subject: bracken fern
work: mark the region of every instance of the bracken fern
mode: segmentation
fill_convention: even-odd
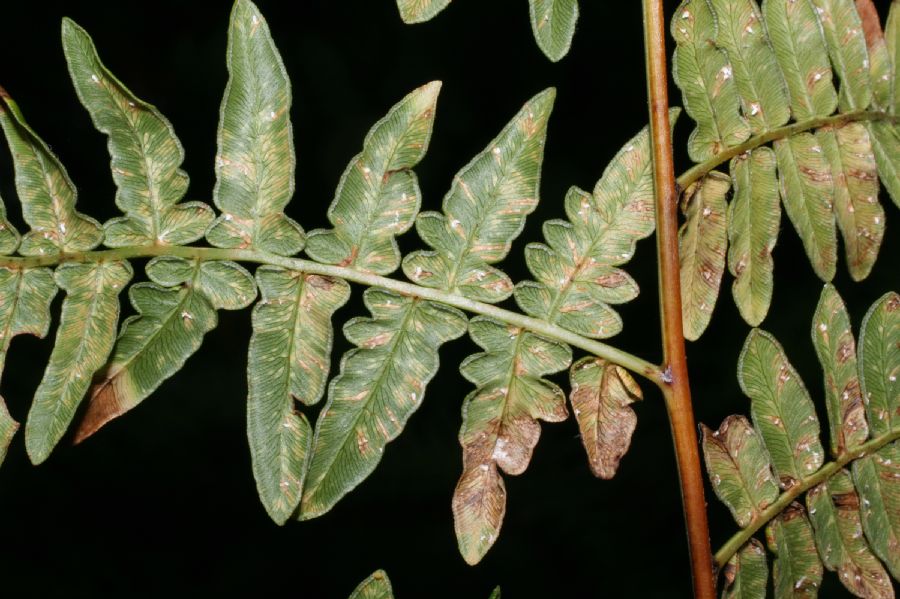
[[[63,48],[76,93],[107,142],[120,215],[102,224],[76,211],[76,191],[62,164],[26,122],[16,103],[0,88],[0,122],[11,150],[27,233],[19,235],[0,204],[0,369],[15,334],[48,335],[51,303],[59,289],[65,293],[52,353],[25,424],[25,448],[35,465],[47,459],[87,399],[73,436],[80,442],[147,398],[197,351],[222,310],[253,308],[248,360],[247,433],[258,495],[277,524],[324,515],[375,470],[385,451],[423,402],[443,344],[466,335],[482,350],[462,360],[459,371],[475,387],[462,401],[462,471],[451,506],[461,555],[474,565],[498,539],[508,500],[503,476],[525,472],[545,422],[560,422],[573,411],[593,474],[614,477],[637,423],[631,404],[644,396],[634,373],[662,387],[672,382],[672,371],[600,342],[621,332],[624,323],[613,306],[636,299],[639,286],[623,268],[656,225],[651,130],[641,130],[613,157],[591,193],[572,187],[563,199],[565,218],[544,222],[544,242],[527,244],[524,259],[534,280],[514,282],[500,267],[539,201],[542,160],[556,92],[551,87],[535,95],[453,179],[439,211],[424,211],[415,169],[428,151],[442,84],[436,80],[409,92],[373,126],[343,173],[327,215],[331,228],[307,231],[283,213],[295,190],[290,81],[265,19],[250,0],[236,0],[230,19],[226,60],[229,76],[220,112],[213,204],[183,201],[189,177],[180,169],[185,154],[167,118],[135,95],[104,66],[88,34],[68,18],[62,22]],[[766,318],[773,294],[773,256],[783,204],[817,275],[827,283],[835,276],[840,231],[851,278],[863,280],[875,264],[885,229],[886,212],[878,200],[878,179],[900,207],[900,135],[895,124],[900,102],[900,3],[893,1],[885,32],[865,0],[742,0],[685,0],[675,12],[673,73],[695,127],[686,147],[695,165],[679,178],[684,222],[679,235],[684,336],[696,340],[709,324],[726,266],[734,277],[733,296],[743,318],[755,328]],[[715,556],[725,575],[724,597],[765,597],[769,577],[765,549],[753,535],[765,525],[776,597],[815,596],[824,568],[837,571],[846,588],[863,597],[893,597],[890,575],[900,579],[900,297],[890,292],[872,306],[861,327],[858,355],[846,308],[834,287],[827,284],[814,317],[813,342],[824,371],[831,462],[826,460],[815,404],[775,338],[758,328],[749,333],[738,367],[739,383],[750,400],[751,420],[731,415],[716,432],[702,427],[703,451],[714,489],[742,529]],[[530,0],[531,23],[540,48],[555,62],[567,54],[578,16],[577,0]],[[352,297],[351,283],[360,285],[367,314],[344,323],[343,334],[353,345],[328,383],[334,334],[331,316]],[[425,22],[449,5],[451,0],[397,1],[404,22]],[[351,598],[393,597],[390,582],[380,570],[358,586]],[[19,427],[0,399],[0,461]],[[425,247],[402,255],[396,239],[414,227]],[[135,313],[118,325],[121,294],[126,290]],[[546,377],[569,369],[570,394]],[[327,398],[313,425],[303,409]],[[148,257],[142,282],[129,261]],[[513,299],[522,313],[495,304]]]

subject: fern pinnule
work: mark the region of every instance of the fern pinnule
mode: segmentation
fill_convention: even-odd
[[[413,252],[403,260],[403,271],[410,279],[421,285],[459,293],[474,300],[493,303],[503,300],[513,292],[513,283],[506,274],[491,265],[503,259],[509,252],[512,242],[523,230],[526,216],[535,210],[539,200],[539,183],[548,123],[555,97],[555,90],[550,87],[529,100],[493,141],[455,176],[450,190],[443,199],[443,212],[422,212],[416,220],[418,233],[433,250]]]
[[[46,255],[62,252],[75,252],[93,249],[101,243],[103,232],[97,221],[76,211],[75,206],[77,195],[75,187],[62,164],[49,148],[26,123],[22,112],[7,92],[0,87],[0,124],[6,137],[14,161],[16,190],[22,207],[23,218],[31,228],[22,238],[17,249],[24,256]]]
[[[200,239],[213,218],[212,208],[201,202],[178,203],[188,189],[189,177],[180,167],[184,159],[184,150],[168,120],[153,106],[138,98],[107,69],[100,59],[88,33],[70,19],[63,19],[62,30],[63,47],[72,83],[81,102],[88,111],[96,128],[107,136],[112,175],[117,187],[116,204],[126,215],[112,219],[104,225],[104,246],[113,247],[162,244],[167,245],[183,245]]]
[[[221,106],[217,142],[218,149],[215,160],[216,182],[213,192],[215,204],[222,212],[206,233],[207,240],[214,246],[228,248],[250,248],[282,255],[293,255],[303,249],[305,238],[302,227],[282,212],[293,194],[295,159],[292,128],[290,120],[291,94],[289,79],[264,17],[250,0],[236,0],[230,17],[226,58],[229,76]]]
[[[434,123],[436,105],[441,86],[440,82],[434,81],[412,91],[371,128],[365,139],[362,152],[353,157],[341,177],[335,197],[327,212],[334,229],[310,231],[306,253],[318,261],[345,266],[379,274],[390,274],[400,265],[401,256],[395,238],[412,227],[421,204],[421,192],[413,169],[423,158],[427,151]]]
[[[115,338],[115,329],[119,314],[119,295],[133,276],[131,265],[123,260],[91,264],[67,264],[59,266],[54,273],[55,284],[66,292],[53,350],[43,377],[37,390],[29,413],[25,431],[25,441],[28,454],[33,463],[38,464],[44,461],[65,433],[91,382],[92,375],[104,365],[112,349]]]
[[[253,332],[248,349],[248,383],[247,430],[254,474],[260,498],[272,518],[280,524],[287,520],[299,505],[312,447],[312,429],[305,415],[295,409],[295,401],[308,406],[318,402],[324,391],[329,372],[333,337],[331,315],[350,298],[350,288],[346,281],[264,265],[256,270],[256,279],[262,297],[253,310],[252,323]]]
[[[685,221],[679,231],[680,276],[681,280],[685,338],[693,340],[699,337],[708,324],[717,299],[719,287],[725,269],[727,238],[727,211],[726,196],[731,187],[731,178],[713,170],[709,175],[685,191],[682,205]]]

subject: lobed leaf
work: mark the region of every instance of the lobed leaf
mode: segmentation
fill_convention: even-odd
[[[840,80],[839,95],[839,107],[842,112],[864,109],[870,105],[872,97],[871,83],[869,73],[869,58],[860,17],[853,0],[809,0],[815,9],[825,38],[829,56]]]
[[[770,550],[776,555],[773,565],[774,593],[775,599],[790,598],[816,597],[822,580],[823,568],[817,553],[812,529],[803,507],[798,502],[794,502],[767,525],[766,536]]]
[[[345,266],[384,275],[396,270],[400,263],[400,254],[395,237],[407,231],[412,225],[421,203],[421,193],[413,168],[421,161],[427,150],[433,126],[435,109],[441,83],[434,81],[413,91],[393,107],[367,134],[362,151],[353,158],[341,177],[335,197],[328,211],[328,218],[335,228],[328,230],[315,230],[310,233],[306,252],[318,261]]]
[[[324,514],[371,473],[379,463],[386,444],[398,436],[408,420],[421,404],[426,386],[439,368],[438,349],[443,344],[465,333],[466,316],[454,308],[370,287],[364,294],[364,300],[373,318],[355,318],[344,326],[345,336],[358,347],[343,355],[340,374],[330,383],[327,402],[316,424],[314,446],[300,508],[300,519],[310,519]]]
[[[812,340],[824,372],[825,401],[828,414],[831,450],[835,456],[839,456],[865,442],[869,432],[858,373],[855,342],[846,307],[834,287],[828,283],[822,291],[813,321]]]
[[[397,0],[397,4],[402,20],[408,24],[412,24],[426,22],[434,17],[448,6],[451,0]]]
[[[600,478],[609,479],[615,475],[620,461],[630,446],[631,438],[638,419],[629,404],[642,399],[641,389],[625,369],[600,358],[586,357],[575,363],[570,370],[571,391],[570,400],[578,425],[582,442],[588,455],[590,467],[594,475]]]
[[[13,337],[20,334],[29,334],[43,338],[47,333],[51,322],[50,305],[57,291],[52,271],[47,268],[14,269],[0,268],[0,375],[2,372],[6,355]],[[0,396],[0,464],[5,457],[7,449],[19,425],[8,412],[4,400]]]
[[[715,16],[706,0],[684,0],[676,10],[672,23],[671,33],[676,43],[676,47],[672,60],[675,83],[681,89],[686,111],[697,122],[697,128],[692,132],[688,142],[688,153],[693,161],[700,162],[711,158],[725,149],[745,141],[751,134],[750,126],[740,113],[740,103],[733,77],[733,69],[725,53],[709,42],[716,37]]]
[[[236,263],[189,261],[173,257],[161,257],[150,261],[145,269],[152,283],[137,283],[129,289],[130,301],[137,313],[124,321],[109,360],[90,388],[90,401],[76,432],[75,442],[81,442],[108,422],[135,407],[160,386],[163,382],[181,369],[185,362],[199,347],[205,334],[215,328],[217,322],[216,309],[240,309],[250,304],[255,297],[256,289],[252,276]]]
[[[739,526],[746,527],[759,517],[762,511],[777,499],[779,490],[771,471],[771,464],[769,456],[757,433],[743,416],[728,416],[716,432],[701,424],[703,454],[714,491],[719,498],[730,510]]]
[[[472,339],[486,351],[468,357],[460,367],[463,376],[476,385],[463,404],[463,422],[459,436],[463,451],[463,473],[455,489],[452,503],[456,533],[460,552],[468,564],[478,563],[497,539],[505,512],[506,491],[499,469],[511,475],[521,474],[526,469],[540,435],[539,420],[558,422],[568,417],[564,393],[558,386],[540,377],[565,369],[571,363],[571,350],[568,346],[546,340],[532,333],[483,317],[470,320],[469,331]]]
[[[540,175],[547,124],[555,96],[555,90],[550,88],[533,97],[490,144],[456,175],[450,190],[443,200],[443,212],[422,212],[415,221],[420,236],[434,251],[415,251],[403,260],[403,272],[413,281],[423,286],[442,289],[484,302],[496,302],[508,297],[513,290],[513,284],[507,275],[489,265],[502,259],[508,254],[512,241],[524,228],[525,217],[534,210],[538,202]]]
[[[862,395],[866,405],[869,425],[873,438],[900,429],[900,355],[900,295],[892,291],[883,296],[871,306],[864,318],[861,326],[859,368],[861,379]]]
[[[253,332],[249,347],[247,428],[254,474],[259,495],[271,517],[282,525],[299,505],[312,441],[312,430],[305,416],[295,410],[295,399],[306,405],[317,403],[323,393],[328,374],[333,337],[331,315],[349,299],[350,288],[343,280],[302,273],[271,266],[261,266],[255,274],[263,298],[253,310]]]
[[[773,268],[772,251],[776,242],[781,220],[781,210],[777,180],[775,155],[770,148],[760,147],[747,154],[736,157],[731,162],[730,170],[734,187],[734,197],[728,209],[727,219],[728,237],[728,268],[735,278],[732,288],[733,297],[741,315],[748,324],[756,327],[765,319],[771,303],[773,288]]]
[[[634,253],[636,241],[651,234],[655,226],[653,200],[652,165],[648,130],[645,128],[621,149],[606,168],[592,195],[573,187],[566,196],[565,207],[569,221],[551,220],[544,223],[544,234],[548,244],[532,243],[525,247],[526,261],[537,281],[524,281],[516,287],[515,296],[518,303],[526,313],[536,318],[541,318],[588,337],[607,337],[617,334],[622,328],[621,318],[608,304],[633,300],[639,291],[637,285],[627,273],[615,267],[627,261]],[[674,108],[670,113],[671,123],[675,122],[680,111]]]
[[[784,354],[783,349],[771,335],[755,328],[748,336],[741,353],[738,365],[738,378],[742,390],[751,400],[751,413],[754,424],[761,434],[766,447],[772,459],[773,467],[782,487],[789,488],[821,467],[823,460],[823,452],[819,437],[819,425],[813,404],[799,376]]]
[[[900,499],[900,444],[896,441],[873,454],[854,461],[852,470],[853,477],[860,501],[860,512],[863,530],[872,550],[886,565],[895,579],[900,579]]]
[[[872,147],[866,127],[860,123],[849,123],[837,128],[821,128],[815,134],[823,148],[833,174],[834,184],[834,211],[837,225],[843,237],[848,268],[853,279],[858,281],[867,277],[877,258],[884,234],[885,213],[878,200],[879,191],[877,169]]]
[[[529,0],[529,11],[532,30],[539,47],[542,51],[551,61],[556,62],[562,59],[569,51],[579,15],[579,9],[578,0]]]
[[[792,114],[795,120],[802,121],[831,114],[838,105],[837,94],[832,83],[832,72],[824,39],[813,6],[808,1],[782,0],[764,0],[762,9],[767,30],[778,63],[784,76],[789,91]]]
[[[62,40],[70,75],[79,99],[88,111],[96,128],[107,135],[113,177],[117,187],[116,204],[125,214],[106,223],[104,244],[111,247],[150,245],[182,245],[200,239],[214,217],[210,207],[200,202],[178,203],[188,188],[189,177],[180,167],[184,159],[184,151],[169,121],[153,106],[139,99],[107,69],[100,59],[88,33],[70,19],[64,17],[62,27]]]
[[[816,137],[809,133],[801,133],[774,143],[778,167],[781,196],[788,216],[801,239],[814,270],[823,281],[829,281],[834,277],[837,257],[837,243],[832,201],[834,193],[834,184],[830,166]]]
[[[351,594],[349,599],[393,599],[394,597],[390,581],[386,573],[382,570],[378,570],[371,575],[358,585],[356,589]]]
[[[264,17],[250,0],[236,0],[231,14],[228,36],[227,63],[229,78],[221,106],[215,167],[217,179],[214,191],[214,202],[223,213],[207,231],[207,239],[215,246],[229,248],[250,248],[282,255],[292,255],[302,250],[305,240],[302,227],[282,213],[294,192],[295,158],[290,117],[291,96],[289,79]]]
[[[723,599],[765,599],[768,579],[768,569],[765,550],[758,540],[751,538],[736,554],[732,556],[724,567],[723,574],[726,583],[722,593]]]
[[[871,550],[863,537],[860,512],[860,500],[849,474],[845,470],[841,470],[825,482],[811,489],[806,496],[808,510],[815,532],[815,538],[824,566],[830,570],[838,572],[839,578],[846,588],[858,597],[879,598],[894,598],[894,592],[889,576]]]
[[[77,194],[74,185],[59,160],[27,124],[17,105],[5,91],[0,87],[0,123],[11,151],[15,168],[15,185],[22,207],[23,217],[31,229],[21,240],[19,252],[26,256],[90,250],[100,244],[102,237],[102,229],[97,221],[76,211],[75,206]]]
[[[741,103],[742,113],[755,133],[761,133],[785,124],[790,119],[790,105],[787,88],[768,38],[760,10],[755,0],[710,0],[716,17],[716,45],[725,50],[732,68]]]
[[[38,464],[44,461],[64,434],[88,388],[93,374],[102,367],[113,346],[119,313],[118,295],[134,274],[129,263],[123,261],[88,264],[63,264],[56,269],[54,277],[56,284],[67,293],[62,309],[62,313],[54,347],[28,416],[25,432],[26,449],[32,462]]]
[[[678,232],[684,337],[693,341],[700,337],[708,325],[715,305],[725,267],[727,239],[727,206],[725,198],[732,184],[728,177],[714,170],[706,177],[686,190],[682,206],[686,220]]]

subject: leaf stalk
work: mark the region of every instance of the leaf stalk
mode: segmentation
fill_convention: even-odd
[[[677,192],[669,115],[668,81],[663,0],[643,0],[644,33],[650,118],[650,130],[653,160],[660,304],[665,380],[660,386],[664,396],[672,431],[679,474],[691,563],[694,594],[697,599],[714,599],[715,585],[702,473],[689,383],[683,332],[677,228]]]
[[[257,250],[158,245],[126,247],[113,249],[22,257],[0,256],[0,268],[28,268],[68,263],[99,262],[163,256],[172,256],[201,261],[227,260],[250,263],[274,265],[301,272],[337,278],[368,286],[382,288],[405,295],[439,302],[471,313],[485,315],[518,327],[524,328],[550,339],[568,344],[619,365],[659,385],[663,384],[664,374],[658,366],[629,353],[599,341],[582,336],[542,320],[489,304],[472,300],[460,295],[426,287],[350,268],[325,264],[309,260],[287,257]]]
[[[697,164],[680,175],[676,180],[678,187],[683,190],[722,164],[726,163],[735,157],[765,144],[803,132],[827,126],[837,126],[852,122],[885,120],[895,123],[900,122],[899,118],[882,111],[861,110],[811,119],[776,128],[761,134],[752,137],[738,145],[730,147],[706,161]]]

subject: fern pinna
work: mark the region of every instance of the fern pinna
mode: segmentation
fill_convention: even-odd
[[[709,323],[726,265],[734,278],[731,294],[746,323],[757,327],[765,318],[773,296],[773,251],[780,228],[781,204],[798,234],[815,273],[826,283],[834,277],[838,255],[837,231],[842,235],[848,271],[855,281],[867,277],[876,259],[885,232],[885,212],[878,199],[879,177],[896,205],[900,206],[900,151],[895,120],[898,107],[895,69],[899,14],[894,1],[884,33],[869,0],[856,2],[864,8],[862,17],[852,0],[767,0],[760,6],[753,0],[686,0],[674,13],[671,32],[677,47],[673,56],[673,75],[683,94],[686,112],[697,122],[688,143],[688,154],[697,164],[677,180],[684,189],[686,221],[680,233],[685,337],[698,339]],[[730,176],[714,170],[729,161]],[[733,186],[732,202],[724,201]]]
[[[753,534],[765,525],[767,544],[774,555],[773,576],[776,596],[815,596],[822,579],[823,567],[837,572],[846,588],[859,597],[894,597],[890,575],[900,576],[897,521],[900,474],[897,466],[900,431],[894,423],[900,414],[900,296],[892,292],[879,299],[864,317],[857,347],[844,303],[832,285],[825,285],[813,320],[812,340],[823,370],[831,461],[825,463],[826,451],[820,438],[820,424],[808,392],[777,341],[770,334],[755,328],[746,339],[738,367],[739,382],[751,402],[752,425],[744,416],[729,416],[716,431],[703,427],[703,450],[714,490],[731,511],[741,530],[717,553],[717,561],[724,565],[726,596],[765,597],[768,573],[765,551]],[[805,493],[806,507],[797,501]]]
[[[264,18],[250,1],[237,0],[231,16],[227,52],[229,78],[221,108],[213,208],[200,202],[180,202],[187,187],[182,148],[166,117],[132,92],[104,66],[88,34],[71,20],[62,22],[63,47],[77,95],[107,140],[120,215],[103,225],[75,211],[75,188],[50,148],[30,129],[16,103],[4,92],[0,117],[13,156],[17,189],[30,230],[22,239],[5,219],[2,227],[4,351],[16,333],[47,334],[50,304],[58,289],[66,293],[54,350],[25,427],[26,446],[33,463],[43,462],[68,429],[83,399],[87,404],[73,434],[79,442],[143,401],[194,354],[217,323],[217,312],[254,306],[248,361],[247,431],[259,498],[275,522],[323,515],[376,468],[386,447],[422,403],[428,382],[437,373],[439,346],[468,332],[483,351],[463,361],[461,373],[477,387],[463,402],[464,470],[452,503],[462,555],[477,563],[499,535],[506,499],[502,475],[523,473],[540,434],[539,420],[556,422],[569,416],[564,391],[542,377],[568,368],[573,345],[594,354],[574,367],[576,412],[595,471],[608,478],[627,447],[633,427],[601,420],[604,413],[630,414],[627,404],[641,393],[623,365],[652,378],[660,376],[656,366],[596,341],[620,332],[623,324],[611,305],[635,298],[638,287],[620,267],[632,257],[635,242],[653,232],[649,140],[643,131],[615,158],[592,194],[573,188],[565,202],[569,220],[547,222],[547,244],[530,244],[526,259],[536,279],[515,285],[495,264],[504,259],[538,202],[541,165],[555,90],[547,89],[528,101],[488,146],[457,174],[439,212],[420,212],[422,200],[414,169],[428,150],[441,84],[433,81],[407,94],[374,125],[344,171],[327,215],[332,227],[306,232],[283,212],[294,191],[295,160],[290,120],[291,85]],[[314,427],[302,410],[325,396],[333,337],[331,315],[351,297],[350,282],[364,285],[363,300],[370,313],[347,322],[342,332],[356,347],[343,356]],[[395,238],[414,226],[428,247],[402,257]],[[121,295],[125,289],[134,311],[115,334]],[[3,408],[3,452],[18,425]],[[130,259],[147,258],[146,281],[136,282]],[[514,296],[525,315],[493,305]],[[385,277],[401,268],[411,282]],[[254,276],[240,262],[258,265]],[[204,237],[211,247],[192,245]]]
[[[28,231],[21,237],[0,208],[0,340],[4,357],[15,334],[49,334],[51,302],[60,288],[65,294],[52,354],[25,425],[25,447],[33,463],[45,461],[86,402],[73,436],[82,441],[147,398],[197,351],[222,310],[252,309],[252,335],[248,352],[247,432],[258,495],[274,522],[311,519],[326,513],[369,476],[424,399],[443,344],[467,334],[480,350],[461,361],[460,374],[475,387],[461,400],[463,469],[451,502],[459,550],[466,562],[478,563],[498,538],[508,502],[504,476],[524,473],[541,434],[541,422],[559,422],[574,414],[592,473],[601,478],[614,477],[637,423],[631,404],[644,397],[633,373],[662,387],[672,382],[669,370],[601,342],[624,329],[615,306],[633,300],[640,290],[624,266],[655,227],[650,131],[639,131],[613,158],[591,192],[573,187],[562,200],[565,218],[544,222],[544,242],[527,244],[524,258],[534,280],[514,282],[500,267],[538,203],[543,155],[556,91],[549,88],[532,97],[487,146],[455,175],[439,211],[426,211],[414,170],[428,150],[442,83],[434,81],[409,92],[374,125],[344,171],[327,215],[330,227],[307,232],[283,211],[295,192],[290,81],[265,19],[249,0],[237,0],[230,18],[226,59],[229,77],[221,107],[212,205],[183,200],[187,186],[182,147],[165,116],[135,95],[104,66],[88,34],[71,20],[62,22],[63,48],[77,96],[107,140],[120,215],[102,224],[76,211],[76,191],[64,168],[6,92],[0,93],[0,122],[12,153],[17,191]],[[886,212],[878,200],[878,178],[900,206],[900,140],[896,126],[900,10],[895,0],[884,32],[864,0],[804,0],[687,0],[675,11],[673,69],[688,115],[696,121],[687,152],[697,164],[679,177],[685,219],[680,238],[685,337],[696,339],[709,323],[726,265],[734,277],[733,296],[744,319],[755,327],[765,319],[772,297],[773,259],[782,202],[818,275],[827,282],[835,275],[839,230],[851,277],[862,280],[874,265],[885,229]],[[750,334],[738,368],[754,421],[730,416],[718,431],[703,430],[703,448],[715,490],[743,529],[716,556],[725,573],[725,596],[765,596],[768,572],[764,548],[752,535],[766,525],[777,596],[814,595],[824,567],[837,570],[848,589],[862,596],[893,596],[890,578],[900,575],[894,419],[899,419],[897,295],[889,293],[873,307],[863,324],[858,361],[848,318],[835,289],[827,285],[815,321],[814,342],[825,371],[831,461],[826,464],[815,407],[777,342],[759,329]],[[560,60],[569,47],[579,11],[576,0],[531,1],[534,36],[551,60]],[[334,314],[354,293],[357,284],[368,313],[352,319],[341,330],[352,345],[329,382]],[[427,21],[451,2],[397,0],[405,22]],[[391,597],[390,582],[378,571],[357,588],[353,597]],[[19,426],[0,400],[0,459]],[[414,227],[424,246],[402,256],[396,239]],[[125,288],[134,313],[116,329]],[[569,369],[570,393],[546,377]],[[326,399],[313,424],[305,409]],[[148,258],[141,275],[130,262]],[[807,510],[793,501],[807,491]]]

